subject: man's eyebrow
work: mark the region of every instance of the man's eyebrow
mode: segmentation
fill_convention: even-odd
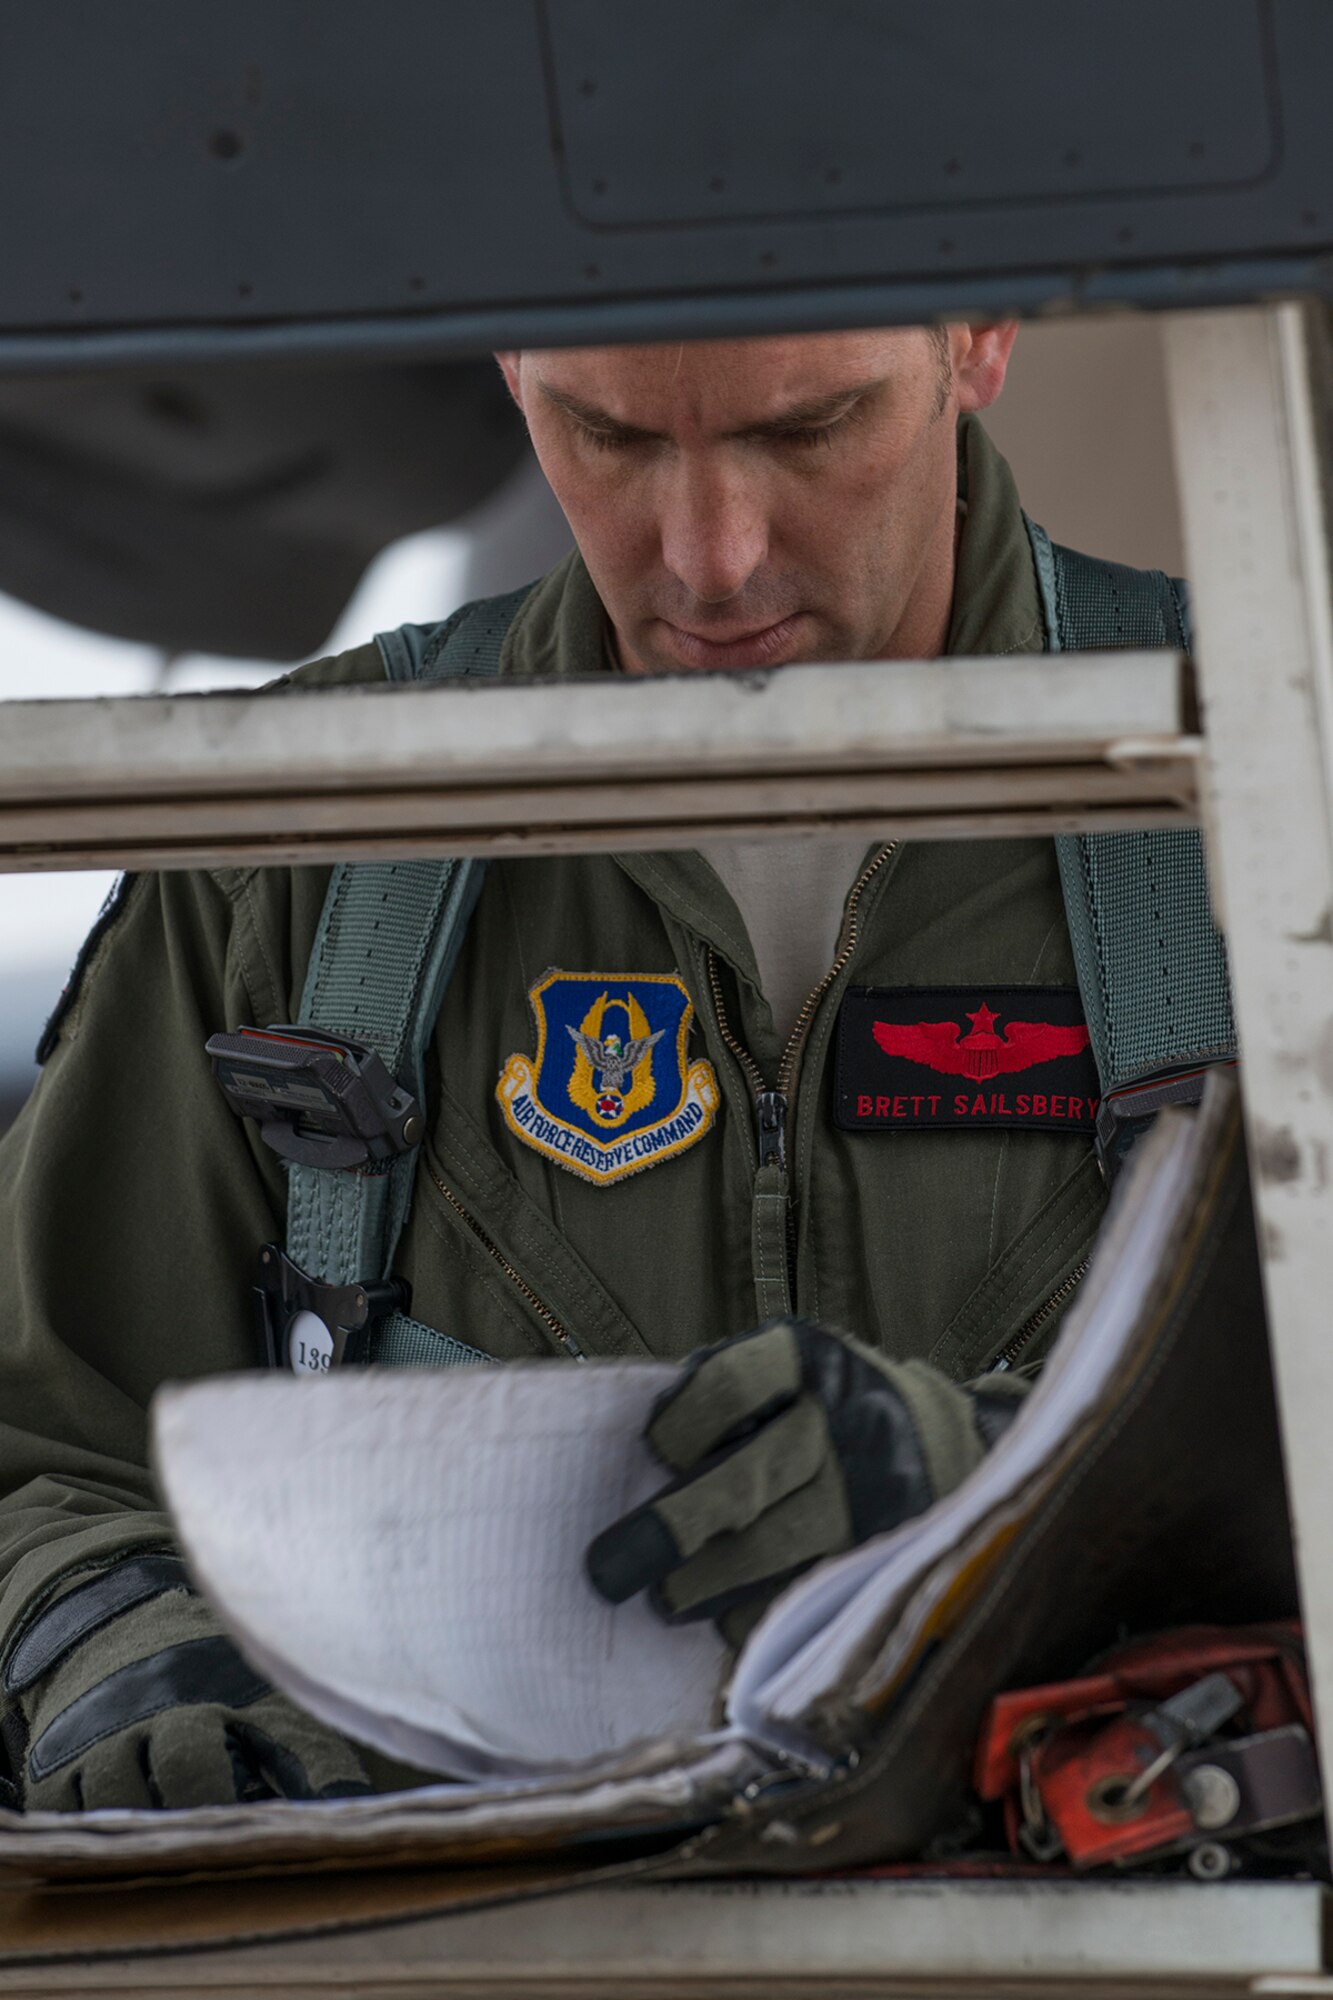
[[[546,399],[563,410],[586,428],[599,434],[628,442],[642,442],[660,439],[661,434],[623,423],[595,405],[587,402],[572,393],[557,388],[538,377],[538,385]]]
[[[792,406],[770,418],[757,420],[727,435],[738,438],[781,437],[826,425],[849,413],[856,404],[883,387],[883,378],[876,378]],[[538,385],[545,397],[590,431],[624,442],[659,442],[663,435],[625,422],[570,392],[556,388],[538,376]]]

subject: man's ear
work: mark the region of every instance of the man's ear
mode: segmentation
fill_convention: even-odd
[[[1016,321],[1007,321],[951,327],[954,386],[959,410],[964,413],[979,411],[988,407],[997,399],[1003,388],[1010,356],[1019,329]]]
[[[511,396],[521,412],[524,408],[521,390],[520,372],[521,350],[495,351],[495,356]]]

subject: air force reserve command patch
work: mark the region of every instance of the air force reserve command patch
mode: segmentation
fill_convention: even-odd
[[[712,1124],[720,1101],[716,1076],[708,1060],[690,1061],[686,1050],[694,1010],[685,985],[677,975],[607,976],[549,970],[529,991],[537,1029],[537,1056],[511,1055],[501,1075],[496,1094],[507,1124],[519,1140],[585,1179],[604,1186],[672,1158],[701,1139]]]
[[[839,1017],[834,1122],[845,1131],[1002,1128],[1094,1133],[1100,1088],[1080,997],[1073,987],[978,987],[848,990]]]

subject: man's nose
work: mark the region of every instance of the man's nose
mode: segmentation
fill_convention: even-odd
[[[721,604],[736,596],[766,559],[769,539],[767,516],[757,484],[742,466],[692,462],[684,455],[673,468],[664,499],[661,524],[662,552],[666,566],[700,603]]]

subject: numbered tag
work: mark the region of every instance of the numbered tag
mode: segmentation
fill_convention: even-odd
[[[261,1247],[256,1291],[262,1360],[267,1367],[286,1368],[299,1375],[323,1375],[345,1362],[363,1359],[366,1340],[375,1326],[389,1315],[410,1310],[410,1288],[399,1278],[369,1279],[338,1286],[311,1277],[290,1260],[278,1245],[271,1243]]]
[[[296,1375],[318,1375],[328,1372],[333,1364],[334,1350],[334,1337],[324,1321],[306,1308],[295,1315],[289,1325],[287,1340],[289,1368]]]

